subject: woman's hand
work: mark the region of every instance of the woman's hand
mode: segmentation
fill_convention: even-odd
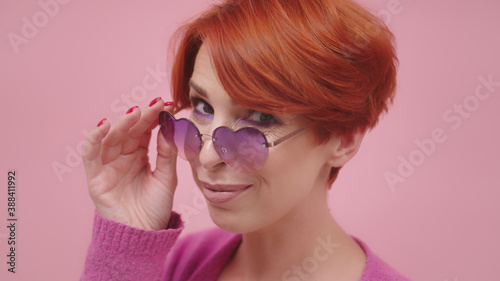
[[[171,106],[165,106],[161,99],[155,99],[150,106],[142,110],[135,106],[115,124],[111,125],[108,120],[103,120],[102,124],[93,130],[87,138],[87,148],[83,155],[83,160],[86,171],[89,192],[98,212],[103,216],[125,224],[144,229],[166,229],[171,215],[174,192],[177,185],[176,164],[176,155],[167,144],[159,131],[157,137],[157,152],[156,169],[151,171],[148,155],[148,149],[153,129],[157,126],[159,113],[163,110],[172,110]]]

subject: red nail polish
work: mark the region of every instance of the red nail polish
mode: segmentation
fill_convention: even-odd
[[[168,106],[175,104],[172,102],[164,102],[166,103],[163,105]]]
[[[157,103],[161,98],[162,97],[159,97],[151,101],[151,103],[149,105],[150,107]]]
[[[131,108],[125,113],[128,114],[129,114],[134,111],[134,109],[138,108],[138,106],[135,106]]]
[[[107,121],[107,118],[105,118],[101,120],[97,125],[97,127],[100,127],[103,123],[106,119]]]

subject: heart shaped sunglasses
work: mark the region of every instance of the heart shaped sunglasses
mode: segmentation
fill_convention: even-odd
[[[184,118],[177,119],[167,111],[162,111],[159,116],[159,123],[161,132],[169,146],[183,159],[189,161],[193,160],[200,152],[203,144],[203,137],[210,137],[217,153],[226,164],[238,171],[247,174],[252,174],[259,170],[266,162],[268,155],[268,149],[277,145],[298,134],[307,128],[306,126],[284,136],[275,141],[269,143],[263,133],[257,129],[252,127],[247,127],[234,131],[228,127],[224,126],[219,127],[214,130],[212,135],[201,134],[196,125],[189,120]]]

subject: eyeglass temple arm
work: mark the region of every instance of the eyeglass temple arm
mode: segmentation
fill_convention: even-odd
[[[306,126],[302,128],[283,137],[275,141],[268,144],[267,147],[273,147],[285,141],[301,132],[307,128],[309,127],[307,126]]]

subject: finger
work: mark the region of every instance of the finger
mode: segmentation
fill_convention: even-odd
[[[154,123],[157,123],[159,113],[163,110],[164,106],[163,107],[164,102],[160,98],[156,98],[158,99],[153,100],[149,107],[146,108],[141,111],[141,116],[139,120],[129,131],[128,138],[122,143],[122,147],[121,154],[127,154],[131,153],[137,149],[140,144],[143,148],[148,149],[149,144],[151,137],[151,128]]]
[[[156,167],[153,173],[153,177],[154,177],[161,182],[168,188],[174,189],[177,185],[177,181],[176,166],[177,156],[175,152],[169,147],[164,138],[160,130],[159,129],[157,136],[157,154]]]
[[[176,168],[177,154],[170,147],[165,140],[160,130],[158,130],[157,139],[157,152],[156,168],[152,175],[156,178],[166,186],[173,189],[177,186],[177,177]],[[165,106],[164,110],[169,111],[173,109],[173,105]]]
[[[96,128],[94,128],[88,136],[86,140],[85,146],[84,150],[82,154],[82,158],[85,168],[88,177],[93,177],[100,168],[102,164],[100,158],[101,144],[103,139],[108,133],[110,129],[111,125],[109,121],[105,117],[99,124]]]
[[[120,156],[122,144],[128,136],[130,128],[137,123],[141,116],[141,112],[138,107],[134,107],[129,110],[127,114],[122,117],[114,126],[112,126],[109,132],[102,142],[101,152],[101,156],[103,164],[106,164]]]
[[[159,113],[158,113],[153,122],[147,130],[148,134],[143,137],[138,147],[148,149],[150,141],[152,134],[152,130],[156,128],[158,126],[159,122]],[[167,102],[163,107],[163,111],[167,111],[171,112],[173,109],[172,103],[171,102]]]

